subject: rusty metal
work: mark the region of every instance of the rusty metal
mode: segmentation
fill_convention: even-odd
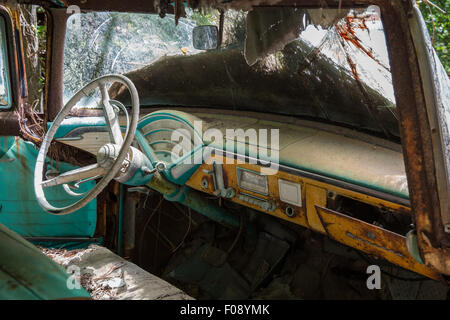
[[[49,28],[51,40],[51,47],[49,63],[47,64],[49,69],[48,88],[48,98],[46,106],[46,120],[51,121],[54,119],[61,109],[63,105],[63,76],[64,54],[64,48],[66,28],[66,23],[69,16],[64,9],[50,9],[48,14],[52,17],[49,21],[50,28]]]
[[[327,235],[331,238],[339,242],[354,248],[363,252],[383,258],[399,266],[436,280],[440,280],[440,276],[435,270],[420,263],[413,258],[406,247],[406,241],[405,237],[379,227],[329,209],[316,205],[316,209]]]
[[[450,275],[450,251],[448,247],[450,242],[449,235],[444,234],[440,214],[440,207],[435,174],[436,170],[432,148],[431,129],[428,119],[425,101],[417,59],[408,24],[408,17],[411,13],[412,5],[407,1],[397,1],[377,0],[369,2],[364,1],[342,0],[342,7],[366,6],[370,4],[378,5],[381,10],[388,48],[393,82],[399,117],[401,138],[411,200],[422,258],[428,266],[432,266],[442,273]],[[62,105],[62,73],[66,14],[64,9],[51,9],[53,18],[51,62],[51,77],[49,85],[48,112],[48,118],[52,120]],[[146,1],[136,1],[132,4],[117,0],[111,1],[69,1],[69,4],[78,5],[85,10],[103,10],[152,12],[151,5]],[[317,7],[317,0],[299,0],[293,1],[283,0],[277,3],[269,2],[260,2],[260,6],[276,5],[281,6],[296,6]],[[326,0],[321,2],[323,7],[338,7],[338,1]]]
[[[20,129],[20,136],[25,140],[30,141],[36,144],[40,144],[43,138],[44,134],[44,128],[42,119],[43,117],[36,113],[28,103],[23,103],[21,107],[17,110],[18,118],[18,122]]]
[[[34,142],[39,142],[42,125],[41,119],[30,107],[27,103],[28,91],[27,87],[25,63],[25,57],[22,46],[23,42],[19,16],[17,9],[0,6],[0,13],[5,19],[7,27],[6,30],[6,35],[8,47],[8,59],[12,92],[12,106],[10,110],[0,112],[0,135],[20,136],[27,140]]]
[[[81,10],[92,11],[112,11],[152,13],[157,13],[153,5],[153,1],[143,0],[136,0],[131,3],[126,1],[118,0],[97,0],[93,1],[77,0],[69,0],[67,2],[68,6],[73,5],[77,5]],[[173,14],[174,10],[173,6],[169,6],[166,12]]]
[[[20,86],[18,92],[19,97],[19,101],[23,102],[21,100],[25,101],[28,95],[27,88],[27,79],[25,65],[25,57],[22,46],[23,42],[20,21],[19,13],[19,9],[16,8],[10,12],[13,19],[14,24],[13,24],[15,43],[14,49],[14,53],[16,57],[16,66],[17,76],[18,76],[16,85]],[[17,104],[20,108],[21,103]]]
[[[103,110],[99,108],[73,108],[70,112],[70,114],[68,115],[75,117],[100,117],[104,115]]]
[[[51,61],[52,41],[53,38],[52,34],[53,24],[53,19],[51,15],[48,10],[44,10],[46,17],[47,24],[46,41],[46,46],[45,77],[45,81],[43,91],[43,113],[44,111],[43,121],[44,131],[46,131],[48,127],[47,126],[47,114],[49,94],[49,88],[50,88],[49,84],[51,76],[50,61]]]
[[[0,115],[0,136],[17,136],[20,134],[20,130],[19,126],[18,117],[17,113],[13,112],[1,112]]]
[[[102,237],[104,240],[103,244],[107,245],[112,241],[114,230],[109,224],[111,223],[111,217],[115,211],[116,201],[111,201],[111,197],[115,199],[114,189],[115,191],[117,182],[114,181],[109,183],[107,187],[97,196],[97,217],[96,226],[95,230],[94,237]]]
[[[224,10],[219,10],[220,15],[219,18],[219,30],[218,41],[217,48],[221,48],[219,47],[221,46],[223,41],[224,23]]]
[[[428,118],[415,48],[412,42],[408,25],[408,14],[412,11],[411,3],[405,2],[398,2],[380,1],[380,4],[388,48],[393,82],[399,117],[401,138],[411,203],[414,213],[419,245],[423,261],[428,265],[445,274],[450,275],[450,249],[444,245],[449,243],[448,235],[444,233],[440,215],[440,206],[435,175],[436,171],[431,140],[431,130]]]

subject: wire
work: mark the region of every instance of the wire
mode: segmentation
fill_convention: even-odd
[[[183,238],[175,249],[172,250],[172,253],[176,252],[182,245],[186,239],[190,231],[192,222],[191,214],[191,210],[192,209],[188,208],[189,216],[189,224],[186,232]]]
[[[244,217],[241,213],[240,218],[240,225],[239,230],[232,244],[228,250],[227,253],[227,255],[231,253],[241,236],[242,233],[244,229]]]
[[[161,213],[159,209],[158,212],[158,219],[156,231],[157,232],[156,237],[155,245],[154,249],[153,260],[153,265],[150,267],[154,268],[154,266],[157,266],[156,259],[157,261],[157,256],[159,245],[159,238],[161,233],[160,229],[161,217]]]
[[[161,198],[159,202],[155,207],[152,212],[149,216],[143,227],[139,242],[139,256],[138,261],[139,259],[139,264],[142,265],[142,255],[143,241],[145,234],[145,232],[151,220],[154,215],[159,209],[164,199],[161,195]]]

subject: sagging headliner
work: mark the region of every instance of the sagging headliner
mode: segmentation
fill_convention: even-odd
[[[195,9],[220,9],[249,10],[253,7],[284,6],[305,7],[316,8],[320,7],[324,8],[353,7],[365,7],[378,1],[360,0],[322,0],[319,2],[316,0],[240,0],[228,1],[206,0],[177,0],[180,2],[186,2],[188,7]],[[61,1],[55,0],[18,0],[18,3],[40,5],[46,7],[59,8],[74,5],[78,6],[83,11],[107,11],[128,12],[151,13],[157,13],[157,3],[163,1],[145,0],[130,0],[125,2],[121,0],[65,0]],[[174,14],[174,0],[168,3],[167,13]]]

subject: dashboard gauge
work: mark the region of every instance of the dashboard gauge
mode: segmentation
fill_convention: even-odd
[[[268,179],[266,175],[262,175],[256,172],[246,169],[237,166],[236,170],[238,185],[240,188],[260,194],[264,195],[268,195]]]

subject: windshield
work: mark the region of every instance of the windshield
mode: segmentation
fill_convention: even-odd
[[[201,107],[274,113],[321,121],[354,128],[398,141],[399,137],[389,63],[383,28],[377,7],[373,6],[365,9],[341,9],[257,8],[249,12],[235,11],[225,12],[223,41],[219,49],[209,50],[195,50],[192,44],[192,30],[198,25],[219,25],[219,12],[204,14],[187,10],[187,18],[180,18],[177,26],[170,14],[161,19],[158,15],[110,12],[73,14],[68,20],[65,49],[64,80],[64,96],[65,102],[83,85],[99,76],[111,73],[125,74],[136,84],[142,106],[156,106]],[[112,97],[127,103],[127,97],[112,87]],[[82,107],[96,107],[96,99],[83,101]]]

